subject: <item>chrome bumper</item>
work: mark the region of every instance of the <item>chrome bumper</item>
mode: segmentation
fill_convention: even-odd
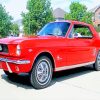
[[[28,60],[13,60],[5,58],[0,58],[0,61],[8,63],[21,64],[29,64],[31,62]]]

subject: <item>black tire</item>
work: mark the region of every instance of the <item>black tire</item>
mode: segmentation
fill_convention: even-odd
[[[97,55],[96,61],[95,62],[93,66],[96,71],[100,71],[100,50]]]
[[[48,87],[50,84],[52,79],[53,69],[52,63],[50,59],[48,57],[44,56],[43,56],[39,58],[38,58],[34,65],[32,70],[30,74],[30,81],[32,85],[35,89],[42,89]]]
[[[11,73],[9,72],[4,70],[4,72],[8,77],[17,76],[17,74],[15,73]]]

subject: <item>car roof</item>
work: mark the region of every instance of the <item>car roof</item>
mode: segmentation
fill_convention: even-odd
[[[84,22],[77,21],[71,20],[58,20],[53,22],[66,22],[76,24],[80,24],[89,26],[91,24],[88,24]],[[53,23],[52,21],[51,23]]]

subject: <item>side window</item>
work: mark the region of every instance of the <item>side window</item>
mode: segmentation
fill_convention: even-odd
[[[92,38],[92,33],[89,28],[89,27],[81,25],[74,25],[69,36],[69,38]]]

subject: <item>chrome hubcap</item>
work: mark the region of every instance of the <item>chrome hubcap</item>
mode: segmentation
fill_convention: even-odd
[[[100,65],[100,53],[99,53],[97,59],[97,63],[99,67]]]
[[[37,78],[38,82],[42,84],[43,83],[48,81],[49,73],[49,63],[45,61],[42,61],[38,64],[36,74],[37,74]]]

